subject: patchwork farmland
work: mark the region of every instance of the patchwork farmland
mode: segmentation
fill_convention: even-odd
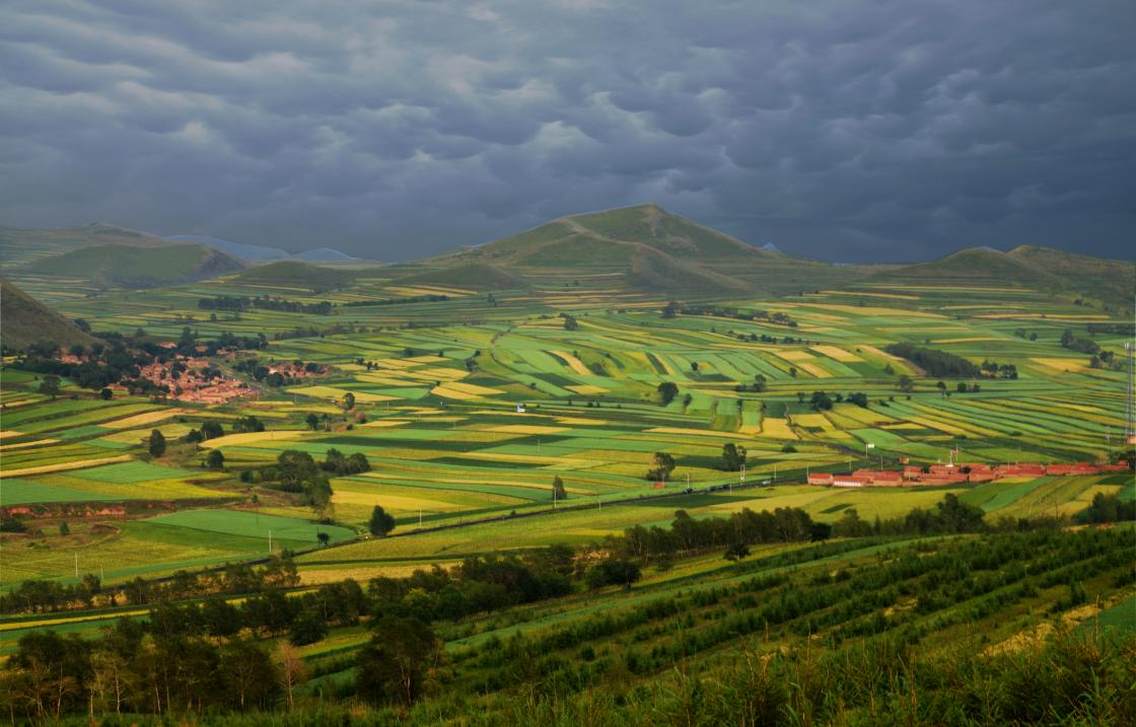
[[[1126,667],[1136,626],[1131,560],[1136,494],[1126,412],[1126,356],[1133,326],[1113,299],[1013,281],[839,268],[780,256],[738,273],[770,285],[739,285],[732,264],[714,256],[739,244],[671,219],[684,244],[708,240],[716,267],[679,268],[701,281],[694,289],[667,284],[668,270],[639,270],[603,216],[556,223],[450,259],[395,266],[312,267],[290,261],[142,292],[25,270],[18,275],[33,321],[69,337],[61,347],[32,341],[5,351],[0,383],[0,710],[27,716],[51,693],[76,717],[119,707],[108,685],[128,673],[127,711],[197,716],[211,697],[233,711],[249,709],[230,689],[246,664],[261,665],[255,709],[296,710],[301,721],[349,723],[361,718],[388,722],[518,724],[765,723],[922,724],[1065,722],[1118,724],[1132,686]],[[369,693],[392,663],[390,648],[421,670],[414,705]],[[593,231],[591,263],[571,266],[559,249],[525,254],[525,241]],[[89,667],[36,667],[40,646],[87,655]],[[623,222],[658,222],[650,208],[610,213]],[[1074,696],[1037,712],[1037,691]],[[248,711],[249,724],[274,723],[278,713]],[[609,256],[633,271],[612,272]]]
[[[865,518],[896,516],[955,491],[997,517],[1044,511],[1073,515],[1098,492],[1133,497],[1123,476],[1043,478],[892,492],[842,491],[804,486],[806,474],[909,464],[1107,461],[1124,451],[1124,371],[1096,367],[1060,344],[1064,330],[1115,319],[1028,289],[975,289],[960,306],[954,287],[865,285],[766,300],[743,299],[684,304],[687,312],[666,315],[666,302],[641,293],[549,285],[487,294],[455,286],[399,286],[377,275],[329,293],[212,280],[153,292],[108,292],[95,312],[73,296],[28,286],[70,315],[85,314],[94,327],[176,340],[189,325],[198,338],[264,333],[269,345],[254,354],[265,363],[314,363],[322,373],[284,386],[264,386],[236,370],[244,354],[216,358],[220,370],[252,384],[256,395],[209,407],[119,393],[106,402],[64,380],[56,397],[39,393],[40,378],[8,363],[3,375],[2,508],[16,515],[69,523],[70,535],[49,537],[5,536],[4,588],[31,576],[73,581],[76,569],[97,569],[109,580],[267,556],[269,528],[230,528],[233,516],[312,522],[313,512],[278,490],[239,478],[294,450],[322,460],[330,450],[367,457],[370,471],[333,477],[328,525],[278,529],[273,548],[313,552],[298,557],[304,579],[335,568],[377,574],[420,563],[540,545],[559,538],[581,545],[632,526],[664,523],[678,507],[706,517],[751,508],[800,507],[824,522],[853,507]],[[884,349],[906,341],[978,362],[1013,363],[1017,378],[967,379],[964,393]],[[202,318],[195,304],[224,290],[225,295],[284,295],[301,303],[330,301],[334,316],[258,310]],[[374,505],[382,505],[397,521],[394,540],[366,540],[366,524]],[[746,473],[720,469],[724,444],[745,447]],[[644,477],[657,451],[672,455],[675,465],[665,482]],[[188,447],[180,442],[208,421],[218,424],[222,435]],[[155,429],[171,444],[164,456],[149,457],[145,445]],[[1096,335],[1101,348],[1121,356],[1124,335]],[[237,432],[234,424],[250,415],[264,424],[261,431]],[[552,502],[553,477],[563,480],[565,500]],[[211,451],[223,454],[223,470],[205,466]],[[672,383],[677,393],[662,401],[659,386]],[[829,406],[815,406],[815,391],[834,399]],[[145,558],[122,558],[145,544]],[[316,531],[335,534],[320,548]],[[764,318],[732,313],[765,310]],[[295,336],[307,325],[318,335]]]

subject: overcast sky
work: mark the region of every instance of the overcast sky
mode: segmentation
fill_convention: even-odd
[[[1131,0],[798,1],[632,1],[400,2],[253,0],[5,0],[0,6],[0,225],[58,226],[105,221],[164,234],[199,233],[296,250],[329,245],[363,257],[398,260],[491,240],[560,215],[651,201],[757,244],[771,242],[792,253],[836,260],[926,259],[969,245],[1042,244],[1131,259],[1136,239],[1136,3]]]

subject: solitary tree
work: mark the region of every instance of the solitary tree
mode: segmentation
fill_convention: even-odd
[[[673,456],[665,452],[656,452],[652,459],[653,467],[647,472],[647,479],[654,480],[666,481],[677,465]]]
[[[902,392],[908,393],[914,390],[914,382],[910,376],[904,374],[899,376],[897,383],[898,389]]]
[[[38,392],[42,394],[49,395],[53,401],[59,393],[60,389],[60,377],[53,374],[48,374],[43,377],[38,388]]]
[[[317,539],[320,545],[325,547],[329,544],[330,536],[327,532],[319,531],[317,534]]]
[[[149,454],[154,457],[160,457],[166,452],[166,439],[160,430],[155,429],[150,433],[148,448]]]
[[[353,409],[355,405],[356,401],[355,395],[351,392],[347,392],[343,398],[343,403],[344,409],[349,410]]]
[[[318,429],[320,424],[320,420],[318,416],[314,413],[310,413],[306,416],[305,421],[308,427],[314,431]]]
[[[663,382],[658,385],[657,390],[660,396],[661,405],[665,406],[671,403],[677,395],[679,390],[677,385],[672,382]]]
[[[554,501],[564,500],[568,497],[564,483],[562,479],[559,475],[555,475],[552,484],[552,497]]]
[[[105,401],[106,400],[111,400],[113,397],[113,391],[107,387],[103,387],[100,392],[100,398]]]
[[[746,462],[747,454],[745,447],[737,445],[733,443],[727,443],[723,445],[722,458],[722,469],[729,471],[739,471]]]
[[[214,470],[220,470],[224,469],[224,455],[219,449],[215,448],[208,453],[206,460],[208,468]]]
[[[396,525],[395,518],[390,514],[385,511],[383,507],[379,505],[375,505],[372,511],[369,523],[369,530],[373,536],[385,536],[394,529]]]

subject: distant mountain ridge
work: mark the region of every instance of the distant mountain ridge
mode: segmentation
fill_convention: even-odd
[[[998,284],[1066,294],[1075,293],[1113,303],[1131,305],[1136,292],[1136,262],[1105,259],[1037,246],[1022,245],[1005,252],[989,247],[975,247],[962,249],[936,260],[897,267],[869,276],[864,282],[871,283],[911,284],[933,281],[973,285],[977,282]]]
[[[1130,305],[1136,290],[1136,264],[1024,244],[1006,252],[988,247],[967,248],[935,260],[905,265],[862,265],[830,263],[787,255],[771,242],[753,245],[650,204],[563,216],[499,240],[385,268],[383,276],[394,281],[487,290],[575,285],[610,290],[622,289],[685,296],[777,295],[864,283],[915,284],[932,280],[967,285],[979,281],[1092,297]],[[246,262],[257,264],[240,278],[286,281],[318,291],[349,286],[352,272],[318,265],[355,262],[359,260],[326,246],[294,254],[279,248],[247,244],[201,235],[173,235],[166,238],[102,223],[78,227],[42,230],[0,227],[0,258],[9,272],[84,278],[102,285],[143,287],[193,281],[240,271]]]
[[[860,274],[858,269],[845,269],[760,248],[667,211],[654,203],[562,217],[509,237],[420,262],[442,267],[487,265],[517,280],[591,279],[609,284],[613,279],[634,290],[681,294],[745,294],[756,292],[783,293],[825,287]]]
[[[347,262],[359,259],[332,248],[324,247],[293,253],[280,248],[237,242],[204,235],[188,234],[166,235],[165,240],[188,242],[204,245],[219,250],[237,258],[250,262],[269,262],[288,259],[312,262]]]
[[[204,235],[188,234],[167,235],[163,239],[179,242],[189,242],[206,246],[219,250],[229,255],[251,262],[264,262],[288,258],[292,254],[285,250],[273,247],[242,243]]]

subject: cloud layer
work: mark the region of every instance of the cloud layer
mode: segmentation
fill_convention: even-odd
[[[840,260],[920,259],[969,245],[1045,244],[1130,259],[1136,234],[1136,5],[1129,0],[877,1],[692,3],[561,0],[557,2],[269,1],[19,0],[0,6],[0,223],[54,227],[102,220],[163,233],[196,232],[295,249],[329,246],[378,259],[405,259],[501,236],[562,214],[652,201],[756,243],[771,241],[795,253]]]

